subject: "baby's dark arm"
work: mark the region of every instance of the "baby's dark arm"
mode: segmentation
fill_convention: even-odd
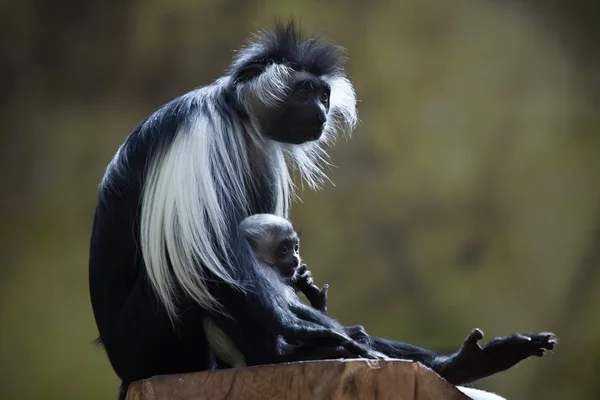
[[[313,282],[311,272],[307,270],[306,264],[302,264],[298,269],[291,282],[294,289],[303,293],[307,298],[311,304],[312,307],[326,314],[327,314],[327,296],[328,284],[324,285],[323,289],[319,289]]]

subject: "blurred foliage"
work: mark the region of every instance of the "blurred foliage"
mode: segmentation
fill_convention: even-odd
[[[5,0],[0,6],[2,77],[0,160],[4,190],[0,199],[1,255],[0,304],[0,399],[115,399],[118,382],[102,349],[91,345],[97,333],[89,301],[87,282],[88,243],[97,185],[116,148],[143,117],[168,100],[218,77],[227,67],[233,53],[257,27],[269,27],[276,16],[301,18],[303,29],[328,36],[348,48],[348,70],[358,92],[361,123],[352,141],[341,140],[331,152],[335,166],[328,174],[333,182],[319,192],[305,192],[294,210],[293,221],[303,232],[303,253],[319,284],[330,283],[330,314],[346,323],[362,323],[374,334],[441,350],[454,351],[472,327],[481,327],[488,338],[518,331],[555,331],[562,339],[557,351],[545,358],[525,361],[517,367],[477,384],[513,399],[596,399],[600,369],[600,125],[598,79],[599,8],[595,2],[475,1],[256,1],[81,1]]]

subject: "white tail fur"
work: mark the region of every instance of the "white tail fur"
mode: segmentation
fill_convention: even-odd
[[[469,388],[465,387],[457,386],[457,390],[458,389],[473,400],[506,400],[506,399],[496,394],[477,389]]]

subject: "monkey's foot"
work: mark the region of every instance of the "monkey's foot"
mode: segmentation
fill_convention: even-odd
[[[305,296],[308,298],[311,304],[315,309],[319,310],[327,315],[327,304],[328,298],[327,293],[329,285],[325,284],[322,289],[319,290],[317,286],[313,285],[309,288],[305,288],[304,291]]]
[[[353,339],[357,340],[360,339],[368,339],[369,337],[368,333],[365,330],[363,326],[358,325],[356,326],[352,326],[344,327],[344,329],[345,333]]]
[[[532,356],[541,357],[549,350],[553,350],[558,341],[557,337],[552,333],[532,333],[520,334],[516,333],[509,336],[496,338],[481,346],[477,343],[483,338],[483,332],[479,329],[474,329],[466,338],[460,350],[443,361],[440,371],[440,375],[453,384],[464,384],[507,370],[521,361]]]
[[[376,351],[371,351],[365,348],[361,351],[357,352],[355,348],[351,349],[344,345],[337,345],[315,344],[302,343],[294,345],[288,344],[281,346],[281,360],[284,362],[307,361],[331,359],[357,359],[364,358],[374,360],[385,360],[390,358]]]

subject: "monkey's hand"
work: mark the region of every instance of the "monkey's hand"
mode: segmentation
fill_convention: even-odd
[[[297,270],[295,274],[292,279],[292,283],[295,289],[302,291],[305,288],[313,285],[312,273],[307,269],[307,264],[302,264]]]
[[[322,289],[320,289],[314,284],[311,272],[307,268],[307,264],[303,264],[297,269],[296,273],[292,279],[293,285],[295,289],[301,291],[307,298],[311,304],[312,307],[326,314],[327,314],[327,298],[328,284],[324,285]]]
[[[483,332],[478,329],[473,329],[464,342],[460,350],[443,361],[439,373],[444,378],[453,384],[466,384],[508,369],[525,359],[533,356],[542,357],[547,350],[553,350],[558,340],[553,333],[534,333],[520,334],[516,333],[509,336],[496,338],[481,346],[477,342],[483,338]]]

